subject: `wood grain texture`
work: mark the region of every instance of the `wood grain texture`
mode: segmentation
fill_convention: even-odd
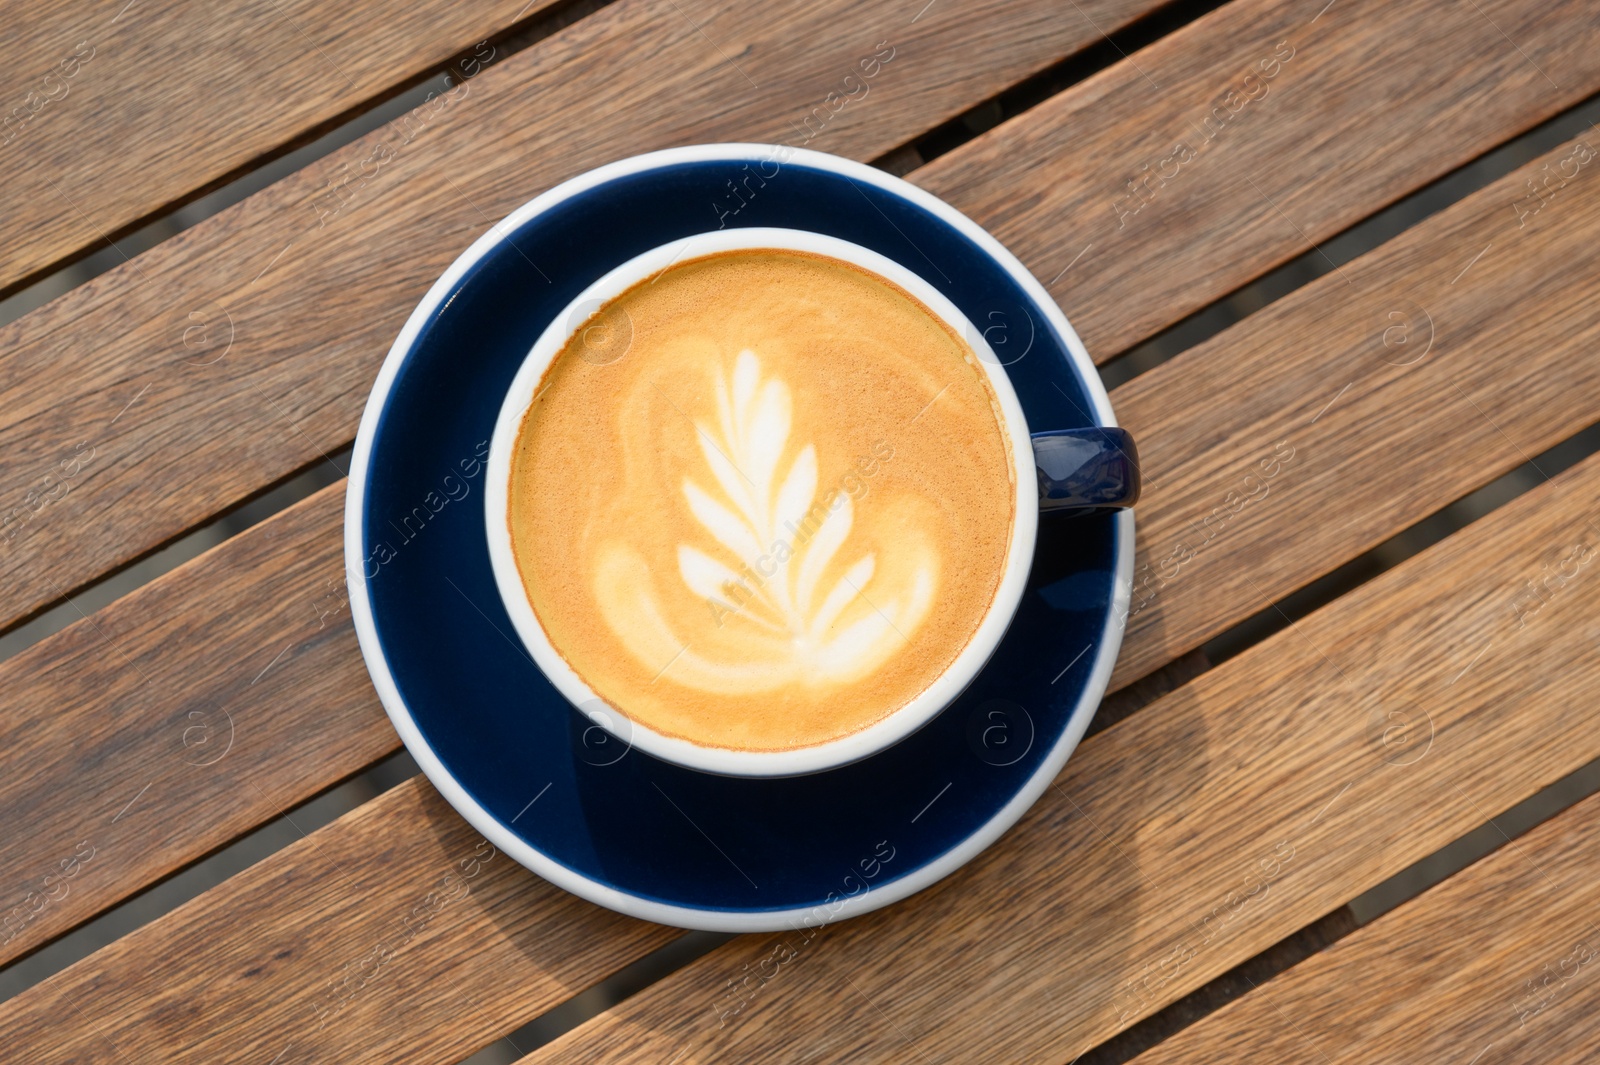
[[[737,1061],[875,1062],[1068,1061],[1126,1026],[1172,1002],[1600,754],[1600,708],[1591,697],[1600,681],[1600,597],[1590,583],[1600,579],[1600,459],[1593,458],[1083,743],[1054,786],[1007,836],[959,872],[909,901],[820,931],[737,938],[525,1060],[630,1063]],[[1527,582],[1547,569],[1572,573],[1533,613],[1515,608]],[[1322,1060],[1300,1055],[1227,1060]],[[873,823],[871,833],[892,837],[893,825]]]
[[[1548,210],[1550,214],[1555,212],[1553,211],[1557,211],[1558,206],[1562,206],[1569,201],[1564,197],[1554,200],[1550,201]],[[1365,431],[1372,438],[1378,437],[1379,427],[1374,427],[1374,425],[1366,425]],[[1536,217],[1537,218],[1530,222],[1530,225],[1533,225],[1540,220]],[[86,868],[93,868],[93,862],[90,862],[90,864],[86,865]],[[1560,310],[1560,313],[1568,313],[1569,308],[1565,310]],[[63,854],[62,853],[62,857],[67,857],[68,854],[70,854],[70,850],[67,854]],[[1334,417],[1330,410],[1330,414],[1328,414],[1328,417]],[[1540,213],[1547,217],[1549,217],[1549,214]],[[45,872],[50,872],[47,867]],[[1562,306],[1565,307],[1565,305]],[[1367,420],[1370,421],[1370,419]],[[1367,442],[1370,443],[1370,441]]]
[[[1137,532],[1139,547],[1126,639],[1112,682],[1114,688],[1181,653],[1564,439],[1600,417],[1600,361],[1588,356],[1600,338],[1600,305],[1591,297],[1600,281],[1600,139],[1591,132],[1559,148],[1116,391],[1118,419],[1136,435],[1146,478]],[[1528,191],[1551,175],[1549,192]]]
[[[1594,418],[1596,387],[1594,361],[1578,357],[1594,335],[1591,287],[1600,282],[1600,266],[1583,241],[1599,210],[1587,168],[1520,229],[1509,199],[1546,165],[1541,160],[1343,271],[1365,286],[1357,299],[1336,276],[1291,296],[1266,314],[1118,391],[1113,400],[1141,438],[1150,488],[1140,511],[1139,591],[1114,686],[1121,686],[1503,471]],[[77,764],[64,756],[42,759],[34,786],[54,796],[52,814],[0,852],[0,882],[16,898],[33,889],[36,863],[60,843],[58,826],[92,822],[100,813],[74,782]],[[328,761],[315,780],[351,773],[394,746],[352,653],[337,669],[325,669],[330,700],[360,724],[312,725]],[[220,843],[215,830],[172,834],[121,889],[98,894],[52,924],[40,924],[15,949],[38,941]],[[1405,361],[1389,312],[1417,305],[1388,298],[1391,293],[1425,293],[1429,284],[1448,294],[1435,310],[1435,348],[1415,366],[1391,366],[1382,357]],[[1196,556],[1164,564],[1230,495],[1247,496],[1264,482],[1244,480],[1281,440],[1291,441],[1296,457],[1266,484],[1268,494],[1227,515],[1209,544],[1195,536]],[[202,668],[203,646],[178,656],[190,701],[226,706],[235,666]],[[92,726],[107,704],[89,699],[68,704],[56,721],[59,733],[96,735],[95,758],[115,756],[117,737]],[[252,604],[272,596],[272,574],[300,549],[265,547],[255,575],[229,578],[232,599]],[[205,580],[175,575],[171,601],[204,612],[213,592]],[[315,534],[332,573],[339,537],[339,514],[330,503]],[[238,646],[295,640],[296,616],[266,636],[248,633]],[[232,797],[256,823],[275,814],[273,805],[243,794]],[[1451,285],[1450,276],[1503,231],[1510,236]],[[18,686],[27,699],[49,699],[49,680]],[[1188,416],[1191,401],[1208,414],[1201,424]],[[1338,508],[1340,522],[1323,520],[1329,507]],[[1563,262],[1553,277],[1540,263]],[[269,523],[245,538],[268,535]]]
[[[1140,1065],[1284,1060],[1365,1062],[1446,1061],[1494,1065],[1516,1062],[1591,1062],[1600,1039],[1600,981],[1595,978],[1600,942],[1594,914],[1600,907],[1600,797],[1591,797],[1334,946],[1137,1059]]]
[[[410,310],[447,264],[495,221],[551,185],[604,162],[655,148],[707,141],[784,140],[861,159],[880,154],[1076,49],[1155,6],[1158,0],[1085,0],[1066,12],[1047,0],[993,0],[967,5],[794,0],[757,5],[721,0],[622,0],[484,71],[463,85],[0,330],[0,522],[19,516],[0,532],[0,628],[351,440],[376,370]],[[882,49],[893,49],[863,95],[834,112],[844,79]],[[81,442],[103,455],[61,497],[58,471]]]
[[[1524,585],[1600,544],[1593,512],[1600,465],[1591,460],[1085,743],[1059,782],[1008,838],[944,884],[887,911],[824,930],[725,1028],[716,1027],[733,981],[783,937],[746,937],[709,956],[543,1055],[632,1060],[793,1057],[906,1060],[905,1038],[931,1061],[1065,1058],[1254,953],[1600,752],[1599,710],[1580,696],[1600,680],[1600,603],[1582,566],[1530,613]],[[613,966],[661,942],[505,863],[491,892],[474,887],[469,919],[428,936],[403,936],[392,980],[350,993],[345,970],[392,937],[402,916],[473,842],[470,831],[422,782],[414,780],[5,1005],[0,1020],[31,1061],[66,1061],[94,1051],[102,1034],[137,1059],[205,1060],[278,1050],[290,1030],[347,998],[351,1013],[315,1031],[290,1060],[448,1060],[509,1030],[552,1000],[503,995],[505,986],[580,986],[560,965],[598,972],[597,951]],[[61,1025],[69,1002],[84,1023]],[[196,1018],[227,1017],[215,1031]]]
[[[161,839],[139,837],[139,849],[117,847],[123,864],[79,885],[79,891],[31,917],[15,935],[0,938],[0,961],[17,956],[195,858],[324,786],[394,750],[398,743],[377,707],[342,610],[342,597],[332,584],[340,572],[338,528],[342,518],[335,496],[343,490],[342,484],[325,492],[321,500],[298,507],[245,533],[239,546],[226,548],[213,568],[189,567],[160,579],[161,591],[119,604],[110,613],[54,639],[0,672],[16,679],[10,689],[19,708],[49,702],[58,708],[49,722],[16,717],[17,742],[27,740],[31,771],[0,781],[0,810],[34,810],[33,803],[48,804],[47,816],[17,819],[17,832],[0,849],[0,899],[23,900],[55,863],[55,851],[81,827],[99,824],[102,793],[132,794],[144,785],[142,759],[175,736],[185,736],[185,725],[172,728],[172,687],[180,688],[185,712],[196,706],[214,714],[221,708],[236,709],[240,694],[236,675],[258,650],[293,645],[287,664],[297,662],[307,620],[324,621],[306,613],[314,608],[326,617],[327,632],[319,632],[316,639],[341,649],[307,665],[307,687],[325,702],[322,716],[286,715],[279,724],[296,732],[296,742],[316,744],[317,757],[292,766],[286,763],[281,774],[262,761],[249,764],[276,783],[259,792],[247,787],[226,793],[228,816],[196,821],[182,831],[169,824]],[[276,371],[234,361],[252,352],[245,335],[226,326],[227,314],[217,304],[209,309],[212,318],[180,316],[175,321],[175,351],[164,356],[175,373],[202,375],[222,370],[230,380],[173,379],[170,394],[160,391],[164,378],[145,375],[130,379],[126,394],[83,398],[98,410],[102,400],[115,398],[115,406],[105,405],[102,431],[54,454],[37,438],[29,444],[41,467],[11,451],[3,465],[9,474],[32,473],[30,484],[18,484],[18,508],[0,509],[0,549],[7,549],[2,567],[10,573],[8,592],[16,590],[24,574],[39,587],[33,600],[7,601],[13,620],[32,603],[68,592],[71,580],[58,569],[42,568],[41,556],[27,554],[27,545],[34,541],[45,554],[95,552],[88,536],[115,537],[139,525],[151,506],[166,505],[141,478],[166,461],[185,461],[176,452],[196,425],[203,422],[224,435],[203,446],[246,447],[244,471],[206,470],[203,479],[224,472],[236,492],[261,483],[277,467],[250,463],[250,457],[287,443],[292,448],[317,448],[303,421],[281,419],[286,404],[323,405],[325,381],[315,375],[299,385],[298,399],[275,400],[268,390]],[[892,64],[876,82],[871,107],[879,109],[864,120],[851,111],[840,112],[817,141],[827,148],[843,133],[857,139],[835,146],[863,156],[903,138],[998,87],[997,79],[1015,78],[1053,56],[1051,49],[1066,49],[1082,43],[1084,27],[1051,15],[1042,4],[1004,4],[1012,19],[1004,29],[991,27],[987,38],[1006,45],[1004,61],[996,65],[964,53],[976,31],[971,21],[983,12],[963,12],[919,19],[907,35],[897,36],[897,62],[916,61],[902,87],[889,82]],[[770,21],[758,32],[725,16],[723,29],[753,36],[763,49],[765,75],[778,83],[760,102],[781,112],[788,106],[808,105],[817,91],[825,98],[828,83],[807,82],[805,75],[836,60],[848,66],[857,60],[858,37],[871,52],[875,23],[835,19],[825,25],[790,14],[787,23]],[[185,630],[213,632],[211,640],[170,642],[159,653],[159,670],[134,651],[129,654],[148,669],[165,675],[162,686],[136,685],[137,703],[114,703],[122,688],[106,680],[125,660],[110,653],[88,670],[79,661],[96,628],[115,633],[139,633],[141,649],[158,643],[162,626],[175,617],[194,619]],[[648,13],[618,9],[588,20],[589,34],[576,43],[558,42],[566,59],[551,62],[589,87],[600,74],[581,61],[586,49],[641,47],[642,39],[608,45],[606,35],[651,26],[672,29],[673,48],[650,61],[647,71],[659,72],[706,42],[680,40],[677,23],[657,24]],[[699,123],[692,140],[749,134],[752,111],[749,107],[722,122],[714,98],[690,93],[683,101],[690,119]],[[26,355],[0,361],[0,378],[7,378],[20,395],[31,392],[43,374],[62,381],[59,358],[74,344],[57,335],[49,344],[69,344],[25,367]],[[271,443],[226,437],[233,428],[217,414],[205,390],[220,386],[228,396],[220,404],[248,422],[250,408],[276,422]],[[169,802],[222,802],[214,782],[190,781],[181,760],[169,764],[159,759]],[[315,319],[276,324],[268,343],[297,348],[295,337],[329,326],[348,327],[342,303],[338,316],[318,307]],[[348,239],[357,242],[393,220],[356,204],[329,227],[328,234],[356,220],[365,226]],[[631,149],[627,124],[619,118],[592,147],[592,152],[619,154]],[[49,399],[35,396],[20,420],[42,433],[59,412],[51,408]],[[131,440],[115,435],[138,422],[154,404],[164,408],[147,430],[156,434],[135,450]],[[492,79],[487,73],[467,86],[481,96],[459,96],[434,123],[457,120],[456,108],[475,107]],[[1093,5],[1100,23],[1125,21],[1144,8],[1136,4]],[[205,501],[206,485],[191,482],[177,489],[189,513],[216,505]],[[81,525],[73,511],[92,494],[105,489],[107,510]],[[266,684],[247,691],[251,715],[264,714],[266,705],[292,697],[275,688],[265,702]],[[64,683],[51,669],[57,655],[78,662],[77,684],[58,692],[56,686]],[[366,382],[348,378],[341,385],[348,391],[337,400],[353,420]],[[386,249],[356,245],[347,246],[347,254],[370,257],[366,269],[380,275],[390,264],[370,258],[389,254]],[[126,481],[116,488],[91,488],[107,469],[121,464]],[[126,718],[138,718],[136,729],[111,729],[106,710],[115,704]],[[270,717],[267,732],[253,749],[262,760],[274,757]],[[108,768],[88,789],[80,783],[86,763]],[[497,137],[513,119],[490,112],[483,119]],[[86,315],[114,314],[122,296],[112,292],[98,311],[84,310]],[[509,75],[515,78],[537,77],[541,65],[518,57],[529,68]],[[808,57],[783,38],[786,32],[818,54]],[[306,522],[321,530],[314,548],[305,543]],[[436,166],[430,180],[450,182],[442,167]],[[269,210],[262,213],[263,226],[282,221]],[[415,140],[418,146],[435,126],[425,123]],[[71,330],[76,326],[63,317],[51,328]],[[649,123],[649,117],[629,110],[631,121]],[[116,360],[133,354],[101,351],[100,355]],[[215,236],[223,249],[232,229]],[[369,354],[380,351],[370,329],[363,335],[374,342]],[[712,78],[724,98],[728,86]],[[569,166],[563,155],[549,166]],[[428,281],[419,272],[413,279],[423,287]],[[535,190],[509,192],[513,200]],[[401,135],[410,134],[412,127],[401,121]],[[392,309],[402,315],[406,309],[397,302]],[[417,219],[425,228],[438,220]],[[278,752],[285,758],[297,747]],[[94,284],[117,285],[102,278]],[[117,831],[129,828],[125,817]],[[145,798],[163,794],[159,787]],[[185,335],[195,346],[184,347]],[[375,289],[374,298],[388,298]]]
[[[463,52],[508,26],[520,12],[537,13],[552,0],[475,0],[469,4],[435,0],[398,5],[363,2],[326,4],[305,0],[190,4],[169,0],[100,0],[92,3],[9,3],[0,8],[0,58],[9,86],[0,100],[0,149],[6,180],[0,191],[0,291],[81,252],[105,246],[105,237],[217,182],[263,155]],[[487,46],[476,63],[494,54]]]
[[[736,1026],[716,1028],[730,990],[776,943],[766,937],[738,941],[561,1045],[566,1053],[639,1050],[668,1060],[689,1042],[701,1058],[724,1051],[744,1060],[801,1048],[819,1056],[904,1054],[879,1011],[927,1052],[969,1061],[984,1038],[1001,1058],[1079,1050],[1179,997],[1600,752],[1592,711],[1578,696],[1596,681],[1600,596],[1554,593],[1548,582],[1596,519],[1561,504],[1594,499],[1600,464],[1592,461],[1085,742],[1059,783],[1006,839],[945,884],[889,911],[825,931],[801,956],[845,959],[796,969],[819,974],[810,991],[756,996]],[[1576,357],[1591,336],[1593,255],[1580,246],[1600,210],[1583,171],[1509,244],[1492,281],[1439,321],[1436,351],[1406,367],[1382,366],[1365,385],[1303,409],[1308,425],[1262,503],[1278,503],[1298,483],[1317,517],[1280,525],[1288,509],[1259,508],[1252,536],[1307,539],[1328,510],[1359,517],[1367,503],[1347,486],[1382,456],[1414,495],[1451,490],[1469,467],[1521,461],[1513,436],[1490,449],[1454,407],[1452,424],[1437,426],[1438,388],[1409,393],[1398,382],[1434,371],[1449,350],[1459,386],[1470,395],[1490,372],[1539,394],[1544,420],[1530,429],[1525,416],[1506,433],[1546,433],[1592,409],[1593,366]],[[1168,413],[1178,436],[1187,410],[1254,411],[1270,431],[1282,394],[1239,372],[1217,406],[1191,406],[1208,376],[1261,350],[1284,353],[1272,375],[1294,384],[1304,365],[1327,357],[1323,332],[1349,310],[1344,290],[1314,285],[1263,316],[1276,331],[1232,330],[1237,346],[1168,365],[1191,368],[1169,386],[1192,404]],[[1462,233],[1478,240],[1484,205],[1504,206],[1505,182],[1419,227],[1388,263],[1388,286],[1404,291],[1443,268]],[[1229,896],[1271,889],[1195,946],[1188,937]],[[93,957],[38,991],[43,997],[68,984],[88,999],[102,959]],[[273,1016],[264,1002],[294,999],[302,973],[260,993],[247,1011]],[[1503,429],[1515,405],[1497,391],[1481,398]],[[1194,445],[1222,456],[1208,477],[1228,475],[1228,437]],[[1210,580],[1174,582],[1173,597],[1212,595]],[[974,988],[990,988],[1008,1004],[971,996],[983,1023],[960,1006]],[[1179,497],[1156,493],[1146,523],[1160,520]],[[516,1023],[512,1017],[474,1030],[484,1043]],[[1393,495],[1370,497],[1380,513],[1404,517]],[[336,833],[322,847],[339,862],[348,844]],[[1554,261],[1574,276],[1552,279],[1539,265]],[[865,994],[839,996],[844,972]],[[1308,551],[1297,564],[1316,569],[1326,558]],[[416,966],[455,964],[447,951]],[[13,1008],[31,1012],[43,998],[25,998]],[[1291,482],[1294,465],[1320,474]],[[1272,865],[1272,884],[1249,881]],[[417,828],[394,824],[397,841]]]
[[[1295,965],[1318,953],[1360,926],[1349,905],[1331,912],[1219,976],[1084,1054],[1074,1065],[1122,1065],[1138,1054],[1158,1044]]]
[[[1313,18],[1325,4],[1231,3],[916,172],[913,179],[992,229],[1053,292],[1097,361],[1105,361],[1391,202],[1600,89],[1600,21],[1585,0],[1468,5],[1422,0],[1341,0]]]
[[[397,748],[397,744],[364,669],[346,606],[339,527],[343,484],[324,490],[0,665],[0,744],[7,766],[0,783],[0,963],[12,960]],[[81,843],[95,855],[66,883],[45,882]]]
[[[456,1061],[477,1048],[484,1032],[508,1030],[570,997],[632,958],[669,942],[676,930],[626,919],[570,896],[497,854],[419,777],[396,788],[4,1005],[8,1057],[40,1063],[94,1060],[184,1062],[257,1061],[262,1063]]]
[[[0,666],[0,741],[18,768],[0,777],[0,822],[12,826],[0,849],[0,966],[15,959],[400,747],[367,677],[351,626],[337,528],[342,517],[343,483],[322,490]],[[1203,655],[1193,653],[1109,698],[1097,716],[1097,728],[1127,715],[1210,668]],[[61,864],[81,843],[96,855],[62,888],[56,886]],[[30,711],[48,702],[48,718]]]

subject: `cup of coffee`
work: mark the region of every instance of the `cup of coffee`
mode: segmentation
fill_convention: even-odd
[[[1084,512],[1132,506],[1140,486],[1132,440],[1114,426],[1032,434],[1007,375],[979,330],[947,298],[905,266],[847,241],[799,230],[748,227],[695,235],[643,253],[589,285],[538,339],[508,391],[491,439],[486,481],[488,547],[497,586],[520,639],[545,676],[610,740],[691,769],[737,776],[786,776],[819,771],[868,757],[911,734],[951,703],[987,663],[1023,597],[1042,511]]]

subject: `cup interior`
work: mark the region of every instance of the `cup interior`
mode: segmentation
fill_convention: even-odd
[[[984,336],[952,302],[919,275],[887,257],[847,241],[802,230],[752,227],[699,234],[656,247],[613,269],[580,293],[553,321],[535,343],[511,384],[496,421],[487,462],[485,501],[489,555],[496,586],[521,641],[541,671],[595,728],[625,745],[686,768],[729,776],[768,777],[813,773],[861,760],[909,736],[952,702],[978,674],[999,643],[1021,599],[1032,560],[1038,520],[1037,485],[1028,425],[1009,378]],[[509,525],[509,484],[512,454],[523,421],[546,370],[579,330],[585,330],[584,343],[605,359],[617,339],[599,309],[637,283],[682,262],[724,252],[757,249],[795,250],[841,260],[878,276],[907,292],[970,344],[997,400],[1012,461],[1015,503],[1012,533],[997,591],[972,638],[943,673],[911,701],[869,727],[822,744],[788,751],[743,751],[703,745],[652,730],[600,698],[555,648],[531,607],[514,555]]]

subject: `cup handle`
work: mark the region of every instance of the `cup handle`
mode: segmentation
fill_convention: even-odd
[[[1122,509],[1133,506],[1139,497],[1141,488],[1137,449],[1130,433],[1118,427],[1093,427],[1033,433],[1032,439],[1039,489],[1039,508],[1041,513],[1071,511],[1086,513]]]

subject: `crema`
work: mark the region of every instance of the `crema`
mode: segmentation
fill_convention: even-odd
[[[763,249],[722,253],[675,265],[615,297],[572,337],[547,370],[521,426],[511,463],[509,525],[516,564],[535,614],[554,648],[599,696],[642,726],[701,745],[744,751],[788,751],[822,744],[868,727],[911,701],[942,674],[973,637],[998,592],[1015,518],[1015,470],[998,402],[970,346],[904,290],[851,264],[810,253]]]

